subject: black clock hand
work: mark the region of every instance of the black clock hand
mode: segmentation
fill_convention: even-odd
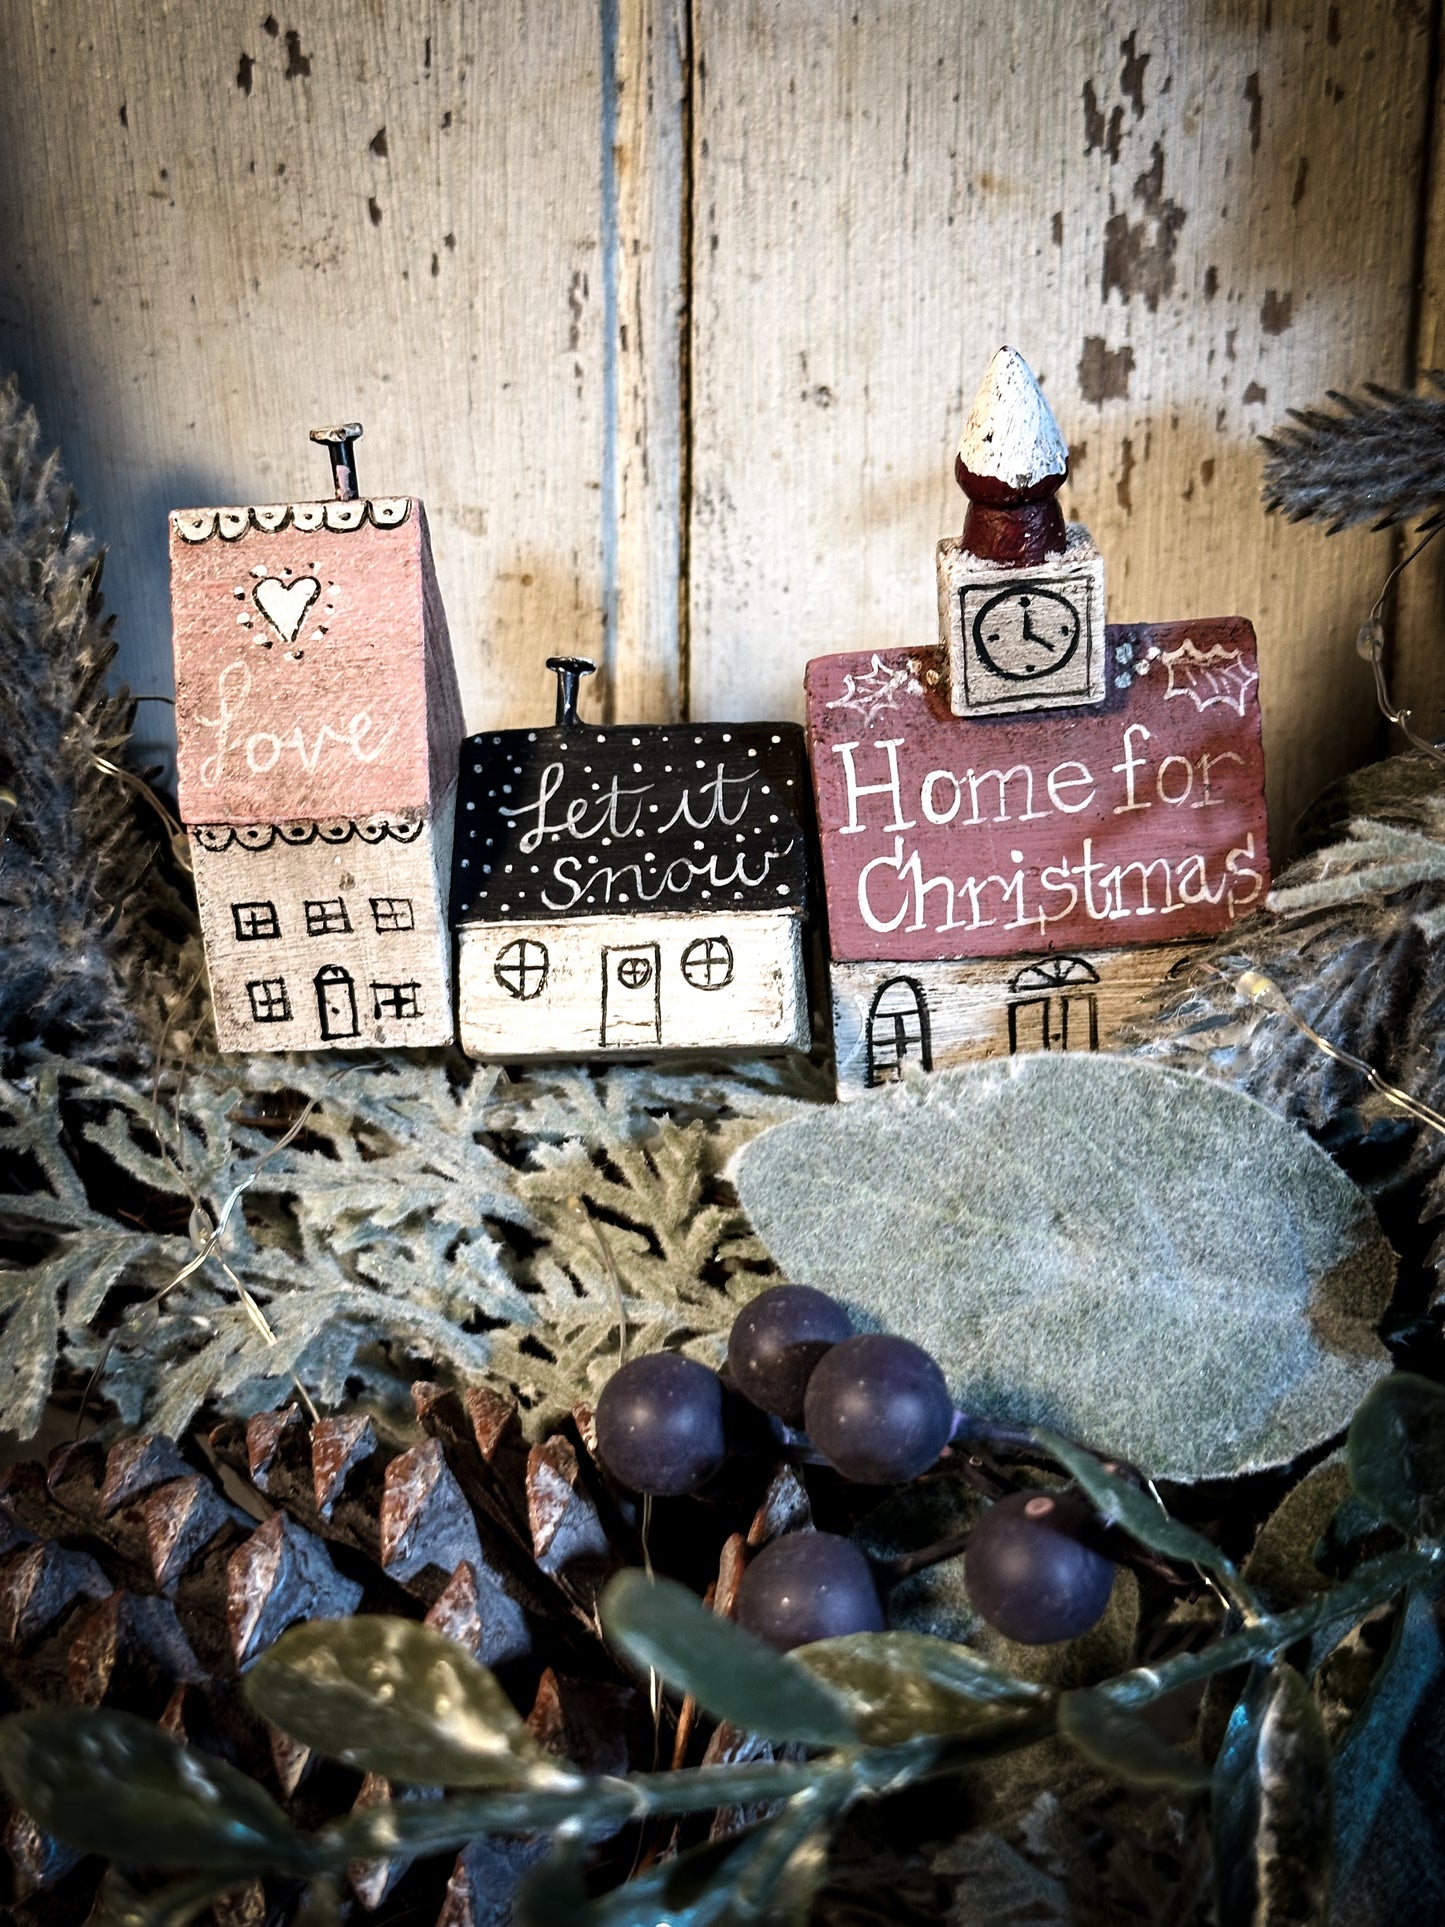
[[[1022,635],[1022,640],[1040,645],[1052,653],[1056,645],[1032,629],[1030,612],[1025,608]]]

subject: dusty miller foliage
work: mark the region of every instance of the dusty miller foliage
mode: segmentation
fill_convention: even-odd
[[[1419,393],[1367,384],[1360,396],[1329,391],[1330,407],[1289,410],[1290,422],[1262,441],[1267,455],[1262,478],[1265,506],[1292,519],[1324,522],[1331,533],[1363,523],[1382,529],[1419,516],[1432,518],[1445,501],[1445,371],[1430,371],[1423,377],[1427,387]]]
[[[149,1085],[93,1065],[50,1058],[0,1087],[0,1155],[23,1180],[5,1215],[13,1268],[4,1285],[9,1318],[0,1347],[0,1421],[25,1435],[37,1425],[57,1376],[67,1388],[92,1372],[123,1423],[181,1432],[201,1407],[248,1413],[282,1401],[295,1375],[324,1411],[357,1401],[403,1425],[407,1385],[423,1370],[510,1389],[541,1419],[595,1393],[618,1356],[622,1308],[629,1347],[690,1346],[715,1360],[738,1297],[751,1295],[770,1265],[717,1174],[741,1140],[804,1099],[806,1071],[762,1064],[674,1076],[638,1069],[541,1073],[516,1080],[447,1055],[378,1057],[357,1065],[301,1056],[214,1060],[195,1053],[185,1073],[165,1071],[158,1101]],[[248,1176],[215,1256],[156,1302]],[[277,1342],[267,1345],[242,1300],[241,1287],[260,1305]],[[277,1153],[276,1140],[313,1098],[301,1136]]]
[[[0,779],[17,799],[0,859],[0,1428],[30,1436],[57,1391],[73,1406],[94,1373],[96,1401],[122,1423],[179,1432],[202,1410],[250,1413],[291,1394],[293,1374],[324,1410],[357,1401],[404,1424],[406,1383],[420,1370],[497,1383],[542,1418],[597,1390],[620,1349],[676,1344],[717,1353],[734,1305],[770,1267],[718,1173],[743,1138],[826,1089],[807,1063],[713,1065],[674,1074],[647,1069],[545,1070],[514,1079],[452,1053],[220,1057],[214,1047],[184,853],[120,767],[134,708],[101,684],[115,650],[100,612],[98,555],[74,532],[70,491],[11,384],[0,392],[0,618],[8,645],[0,693]],[[244,1181],[213,1255],[176,1285]],[[278,1141],[314,1099],[300,1136],[280,1150]],[[241,1293],[249,1294],[276,1342],[268,1343]]]

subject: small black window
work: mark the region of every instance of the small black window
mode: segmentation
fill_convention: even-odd
[[[416,1018],[422,1015],[419,999],[419,982],[391,984],[373,982],[371,986],[374,999],[374,1017]]]
[[[544,944],[528,939],[516,939],[504,946],[497,956],[494,966],[494,973],[498,983],[514,997],[520,1000],[530,1000],[540,995],[547,981],[549,970],[549,954]]]
[[[275,906],[271,901],[244,901],[231,904],[236,940],[240,942],[280,938],[279,923]]]
[[[734,973],[734,955],[729,941],[720,935],[695,940],[686,947],[681,956],[681,968],[685,981],[694,988],[702,990],[719,990],[731,983]]]
[[[373,897],[369,901],[377,933],[401,932],[413,930],[415,926],[412,900],[404,897]]]
[[[318,900],[308,900],[305,904],[306,929],[308,935],[349,934],[352,928],[344,901],[339,897],[334,899]]]
[[[250,1002],[253,1020],[259,1024],[290,1021],[292,1015],[285,979],[281,977],[249,981],[246,986]]]

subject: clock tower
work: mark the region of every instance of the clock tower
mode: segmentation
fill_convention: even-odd
[[[1068,475],[1068,453],[1057,423],[1031,370],[1017,351],[1004,346],[993,358],[967,418],[954,470],[969,503],[961,536],[940,541],[937,550],[940,637],[947,656],[951,709],[958,716],[981,716],[1098,705],[1106,698],[1104,561],[1082,524],[1065,524],[1056,496]]]

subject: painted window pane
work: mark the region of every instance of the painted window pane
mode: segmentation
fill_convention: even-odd
[[[699,990],[719,990],[731,983],[734,972],[734,955],[729,941],[722,935],[696,939],[686,947],[681,958],[682,974],[689,985]]]
[[[281,977],[249,981],[246,986],[253,1019],[257,1024],[290,1021],[292,1014],[285,979]]]
[[[419,1001],[419,982],[389,984],[373,982],[371,986],[374,1000],[373,1017],[417,1018],[423,1015]]]
[[[262,900],[237,902],[231,905],[236,940],[242,942],[280,938],[280,931],[276,908],[272,902]]]
[[[402,897],[371,897],[370,904],[375,929],[379,933],[410,931],[415,928],[412,899]]]
[[[334,899],[308,900],[305,904],[306,929],[308,935],[348,934],[352,928],[344,900],[339,897]]]
[[[500,985],[518,1000],[529,1000],[541,994],[546,982],[549,968],[549,957],[545,944],[529,939],[518,939],[503,947],[496,959],[494,973]]]

